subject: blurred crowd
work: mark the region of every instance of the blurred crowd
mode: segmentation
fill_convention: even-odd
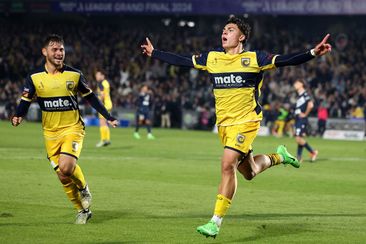
[[[12,114],[20,94],[24,79],[29,71],[42,64],[43,58],[40,51],[42,41],[47,33],[59,33],[65,38],[66,63],[81,70],[87,78],[91,87],[96,88],[93,73],[98,66],[104,69],[111,84],[111,96],[115,107],[134,109],[138,91],[143,83],[150,86],[154,94],[155,125],[160,125],[161,115],[170,115],[171,126],[180,127],[182,118],[181,112],[185,109],[199,112],[199,127],[203,129],[210,128],[214,121],[214,102],[211,83],[208,75],[193,69],[171,66],[143,56],[139,47],[148,35],[155,48],[187,55],[195,54],[220,46],[221,33],[226,17],[196,17],[194,27],[176,26],[181,20],[177,17],[163,19],[156,17],[109,17],[103,16],[85,17],[56,17],[46,21],[24,16],[20,18],[0,18],[0,104],[6,108],[3,117]],[[313,24],[308,22],[304,23],[300,17],[286,17],[253,17],[248,20],[254,28],[246,48],[252,50],[263,50],[277,54],[283,54],[296,52],[311,48],[322,39],[326,33],[330,32],[333,49],[331,54],[299,66],[283,68],[265,73],[262,91],[261,103],[266,111],[266,121],[275,121],[278,109],[285,105],[291,107],[295,102],[296,94],[292,86],[293,81],[298,78],[306,80],[310,94],[314,98],[316,106],[311,115],[316,116],[320,105],[327,110],[330,118],[354,118],[365,119],[366,110],[366,69],[364,60],[366,56],[365,29],[361,26],[364,18],[359,21],[347,18],[333,18],[327,21],[320,21],[322,17],[313,17]],[[312,26],[310,33],[308,26]]]

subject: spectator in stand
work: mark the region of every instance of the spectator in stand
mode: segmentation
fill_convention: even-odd
[[[319,106],[318,109],[317,113],[318,117],[318,128],[317,132],[319,136],[323,136],[324,133],[326,129],[326,125],[328,117],[328,112],[327,105],[325,101],[321,101]]]

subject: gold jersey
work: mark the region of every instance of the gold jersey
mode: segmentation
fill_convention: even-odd
[[[102,102],[108,111],[110,111],[112,108],[112,102],[110,94],[110,85],[108,81],[107,80],[103,80],[103,81],[98,83],[97,91],[98,97]]]
[[[51,135],[69,129],[73,127],[82,128],[84,124],[81,118],[77,98],[77,94],[78,92],[84,97],[92,93],[91,89],[88,86],[85,77],[80,71],[65,65],[64,66],[59,74],[49,74],[44,66],[29,74],[26,81],[21,99],[30,102],[36,94],[38,103],[42,111],[42,124],[45,134]]]
[[[260,51],[246,51],[239,54],[232,55],[221,51],[210,51],[210,52],[192,56],[192,60],[195,68],[208,71],[211,77],[213,84],[213,90],[216,106],[216,125],[223,126],[236,125],[251,121],[260,121],[262,117],[261,107],[258,101],[263,80],[263,71],[275,68],[274,62],[276,57],[275,55]]]

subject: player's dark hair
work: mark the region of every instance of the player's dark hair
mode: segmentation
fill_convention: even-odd
[[[306,90],[307,87],[307,84],[305,80],[301,79],[296,79],[295,82],[300,82]]]
[[[245,38],[243,42],[241,43],[245,44],[249,38],[251,29],[250,25],[246,23],[241,19],[237,17],[233,16],[230,16],[226,23],[226,25],[232,23],[232,24],[236,24],[241,32],[245,35]]]
[[[54,42],[64,44],[64,42],[63,37],[57,34],[51,34],[47,36],[44,40],[43,45],[42,47],[46,47],[52,42]]]
[[[100,67],[98,67],[96,68],[94,73],[97,74],[95,73],[99,72],[104,75],[106,75],[106,71],[102,68]]]

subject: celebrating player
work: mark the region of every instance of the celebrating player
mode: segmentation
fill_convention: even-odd
[[[147,137],[149,139],[155,139],[151,132],[151,112],[150,112],[152,105],[152,92],[147,85],[143,85],[140,90],[139,96],[137,102],[136,120],[134,136],[136,139],[140,139],[139,130],[140,125],[146,125],[147,131],[148,132]]]
[[[299,163],[295,157],[288,153],[285,147],[281,145],[277,149],[277,153],[252,156],[252,144],[259,130],[262,113],[258,100],[263,80],[263,72],[278,67],[301,64],[331,51],[331,45],[327,43],[329,34],[313,49],[299,53],[286,55],[275,55],[260,51],[244,51],[244,44],[249,39],[250,27],[240,19],[235,17],[230,17],[225,26],[221,36],[223,49],[211,51],[190,57],[186,57],[167,52],[156,50],[148,38],[145,43],[141,45],[142,51],[146,55],[174,65],[186,66],[208,71],[212,80],[216,106],[216,113],[219,136],[224,147],[221,165],[221,178],[213,217],[208,223],[197,228],[198,232],[206,236],[215,237],[219,232],[222,220],[231,204],[237,187],[236,169],[248,180],[253,179],[256,175],[270,167],[281,163],[299,167]]]
[[[311,160],[313,162],[317,159],[318,151],[313,149],[306,141],[304,138],[307,134],[308,120],[308,116],[314,106],[313,102],[308,94],[305,89],[305,83],[302,79],[297,79],[294,83],[294,87],[298,95],[296,106],[294,114],[295,114],[295,138],[298,145],[297,152],[297,157],[298,161],[302,162],[302,152],[304,147],[309,151]]]
[[[42,53],[45,58],[45,64],[29,74],[27,77],[20,102],[11,121],[13,126],[17,126],[21,123],[29,108],[33,97],[37,95],[37,100],[42,111],[42,123],[47,156],[52,166],[56,172],[67,196],[78,211],[75,224],[85,224],[92,214],[89,208],[91,204],[92,196],[81,169],[77,162],[82,147],[85,127],[79,111],[77,99],[78,91],[98,112],[104,116],[113,127],[117,127],[117,120],[112,117],[87,85],[84,75],[79,71],[64,64],[65,53],[64,42],[61,36],[53,34],[48,36],[43,43]]]
[[[98,69],[95,73],[95,78],[98,84],[97,89],[98,98],[100,99],[105,107],[108,111],[109,112],[111,112],[112,108],[112,103],[110,95],[110,86],[109,82],[105,79],[105,75],[103,71],[99,70]],[[101,147],[110,145],[110,129],[109,129],[107,120],[100,114],[98,114],[99,118],[100,134],[101,138],[100,142],[96,144],[96,147]]]

